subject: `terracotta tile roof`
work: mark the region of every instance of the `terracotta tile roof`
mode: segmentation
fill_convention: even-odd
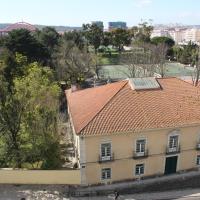
[[[158,90],[132,90],[127,81],[111,84],[97,88],[85,90],[76,93],[68,93],[67,97],[69,102],[69,106],[75,128],[77,134],[86,135],[100,135],[123,132],[136,131],[148,129],[158,128],[177,127],[185,125],[191,125],[196,123],[200,123],[200,90],[197,88],[186,82],[176,78],[166,78],[164,79],[157,79],[162,89]]]
[[[76,133],[79,133],[101,110],[111,99],[127,82],[126,81],[122,81],[112,84],[110,84],[94,88],[91,88],[74,92],[71,92],[71,90],[67,90],[66,93],[69,106],[70,113],[72,117],[73,123]]]
[[[0,30],[0,32],[8,32],[18,29],[26,29],[32,32],[32,31],[36,31],[36,27],[35,26],[25,22],[17,22],[19,23],[12,24],[3,29]]]

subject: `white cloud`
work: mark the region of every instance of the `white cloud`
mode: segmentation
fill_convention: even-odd
[[[141,7],[139,8],[149,6],[152,2],[152,0],[136,0],[135,3],[136,8],[137,7]]]

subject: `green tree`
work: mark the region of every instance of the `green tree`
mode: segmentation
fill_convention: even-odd
[[[61,165],[59,150],[59,138],[57,132],[57,122],[58,104],[59,88],[54,81],[54,77],[52,72],[49,68],[41,67],[36,63],[28,65],[25,75],[22,77],[18,77],[13,80],[14,84],[11,91],[7,90],[6,82],[1,77],[0,106],[0,137],[4,145],[0,147],[6,154],[6,162],[9,167],[22,167],[23,162],[29,162],[34,166],[34,162],[41,162],[43,168],[55,168]],[[53,162],[49,155],[52,151],[53,148],[55,150],[56,154],[55,162]]]
[[[163,43],[167,45],[169,47],[173,47],[175,45],[175,41],[172,39],[168,37],[163,36],[161,37],[153,37],[151,40],[152,43],[156,45]]]
[[[134,43],[136,44],[149,43],[150,41],[150,37],[153,30],[153,26],[147,22],[143,22],[139,24],[138,27],[133,29],[134,31]]]
[[[113,45],[117,47],[119,52],[121,52],[123,50],[123,46],[125,45],[129,45],[131,42],[131,36],[127,30],[123,29],[115,29],[117,30],[113,30],[112,33],[112,39]]]
[[[75,30],[71,32],[65,32],[63,36],[63,40],[68,41],[73,41],[76,46],[81,50],[85,47],[86,41],[84,39],[83,32],[81,31],[77,31]]]
[[[54,28],[50,27],[46,27],[41,30],[37,30],[34,35],[35,35],[36,38],[45,49],[46,51],[46,56],[43,61],[43,63],[49,66],[53,67],[53,56],[58,47],[60,39],[60,37],[56,30]]]
[[[101,28],[95,24],[83,24],[83,32],[86,39],[88,43],[88,44],[93,46],[95,51],[95,54],[97,54],[97,51],[99,47],[102,43],[103,39],[103,32],[102,28]]]
[[[9,51],[13,53],[13,55],[18,52],[19,53],[27,57],[28,61],[31,62],[35,61],[42,62],[44,61],[46,56],[48,56],[48,53],[44,45],[41,44],[28,30],[24,29],[18,29],[10,32],[9,33],[7,37],[5,39],[4,45]]]

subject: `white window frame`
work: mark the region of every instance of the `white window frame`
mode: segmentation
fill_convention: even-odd
[[[109,141],[105,142],[107,141],[103,142],[100,144],[100,155],[101,161],[104,161],[111,160],[112,156],[112,143]],[[104,144],[110,144],[110,155],[107,155],[107,152],[106,155],[103,156],[102,153],[103,155],[102,149],[102,145],[106,145]]]
[[[143,163],[139,164],[136,164],[135,167],[135,171],[134,172],[135,176],[140,176],[145,174],[145,164]],[[137,172],[137,168],[139,165],[143,165],[143,169],[143,173],[141,173],[141,168],[142,166],[140,166],[138,175],[136,172]]]
[[[166,144],[168,144],[167,148],[168,148],[169,153],[174,152],[176,152],[178,150],[180,142],[180,135],[178,130],[174,130],[176,131],[172,131],[168,136],[168,143]],[[174,146],[175,147],[170,147],[170,138],[173,137],[176,136],[178,137],[177,146],[176,147]]]
[[[101,180],[103,181],[107,180],[111,180],[112,178],[112,169],[108,167],[109,168],[102,168],[101,171]],[[110,176],[108,179],[108,176],[106,175],[108,175],[106,171],[107,170],[111,171],[110,172]],[[104,170],[106,172],[105,177],[106,178],[103,178],[103,174]]]
[[[140,138],[136,140],[135,145],[135,153],[138,155],[144,155],[145,154],[147,141],[146,138]],[[138,150],[137,147],[137,143],[138,141],[142,141],[143,139],[144,143],[144,149],[142,152],[142,144],[139,145],[139,151],[136,150]]]

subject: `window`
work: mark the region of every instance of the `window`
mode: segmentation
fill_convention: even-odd
[[[146,140],[144,139],[139,139],[141,140],[137,140],[136,143],[136,153],[144,153],[145,152],[145,148]]]
[[[200,155],[198,155],[197,158],[197,165],[200,165]]]
[[[102,169],[102,171],[101,176],[102,180],[111,179],[111,168],[106,168]]]
[[[144,164],[137,164],[135,168],[135,175],[140,175],[144,174]]]
[[[101,157],[111,157],[111,143],[104,143],[102,144],[101,145]]]
[[[175,136],[170,136],[169,141],[169,148],[173,148],[171,149],[176,148],[178,147],[178,135],[173,135]]]

